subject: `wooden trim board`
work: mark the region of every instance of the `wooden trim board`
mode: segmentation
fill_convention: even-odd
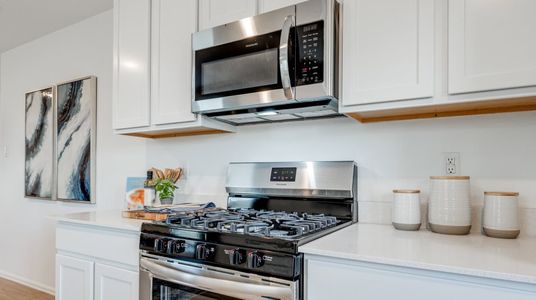
[[[393,121],[432,118],[436,118],[473,115],[503,113],[512,112],[531,111],[536,110],[536,96],[531,97],[527,97],[493,100],[470,102],[462,103],[444,104],[407,108],[393,109],[374,111],[361,112],[357,113],[347,113],[346,115],[357,120],[362,123]]]
[[[125,133],[122,135],[136,136],[134,137],[151,138],[155,139],[158,138],[165,138],[180,137],[187,136],[204,135],[213,134],[230,133],[222,130],[212,129],[204,129],[202,130],[185,130],[158,132],[147,132],[129,133]]]

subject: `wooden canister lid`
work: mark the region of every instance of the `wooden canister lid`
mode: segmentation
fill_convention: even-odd
[[[495,192],[492,191],[488,192],[484,192],[484,195],[489,196],[506,196],[515,197],[519,196],[519,193],[517,192]]]
[[[470,178],[470,176],[430,176],[430,179],[435,180],[469,180]]]
[[[409,194],[416,193],[420,193],[420,190],[404,189],[396,189],[392,191],[394,192],[392,193],[411,193]]]

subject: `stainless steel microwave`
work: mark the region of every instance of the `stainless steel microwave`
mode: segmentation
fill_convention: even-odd
[[[259,121],[272,121],[330,115],[337,115],[339,44],[339,3],[335,0],[310,0],[301,3],[202,31],[193,34],[193,73],[192,110],[233,124],[252,123]]]

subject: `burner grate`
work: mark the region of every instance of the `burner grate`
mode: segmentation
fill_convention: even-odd
[[[339,222],[336,217],[328,216],[321,214],[307,214],[291,213],[276,211],[259,211],[251,209],[232,209],[228,210],[221,210],[206,212],[199,212],[193,213],[189,212],[181,213],[168,217],[166,224],[178,227],[209,231],[215,231],[225,233],[232,233],[270,237],[274,238],[295,239],[307,234],[323,230],[333,226],[336,226]]]

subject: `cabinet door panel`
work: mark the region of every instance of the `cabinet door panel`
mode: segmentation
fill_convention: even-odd
[[[114,129],[120,129],[150,126],[150,8],[150,0],[114,0],[114,84],[113,107]]]
[[[93,300],[94,266],[93,262],[71,257],[60,255],[56,255],[56,300]]]
[[[428,0],[356,0],[344,2],[343,13],[343,95],[342,100],[344,105],[352,105],[408,99],[433,97],[434,54],[434,1]]]
[[[139,290],[139,277],[138,273],[98,263],[95,266],[95,300],[138,300]]]
[[[449,0],[449,90],[450,94],[482,91],[536,85],[536,31],[536,19],[533,14],[536,10],[536,1],[530,0],[499,0],[491,2],[487,0]]]
[[[191,96],[192,86],[191,82],[192,70],[191,34],[196,31],[197,25],[196,9],[197,7],[196,0],[152,0],[152,54],[151,103],[152,125],[159,125],[192,121],[196,121],[196,115],[191,112]]]
[[[325,261],[306,259],[306,298],[310,300],[333,299],[343,300],[364,299],[426,300],[433,299],[441,300],[460,299],[475,299],[498,300],[508,299],[525,300],[534,299],[534,294],[524,291],[496,287],[485,284],[478,284],[461,280],[459,281],[424,275],[414,275],[410,269],[405,272],[399,272]]]
[[[257,13],[257,0],[199,0],[199,29],[202,30],[227,23],[239,20],[240,19],[253,16]]]
[[[264,13],[273,10],[296,4],[301,2],[305,2],[307,0],[259,0],[259,13]]]

